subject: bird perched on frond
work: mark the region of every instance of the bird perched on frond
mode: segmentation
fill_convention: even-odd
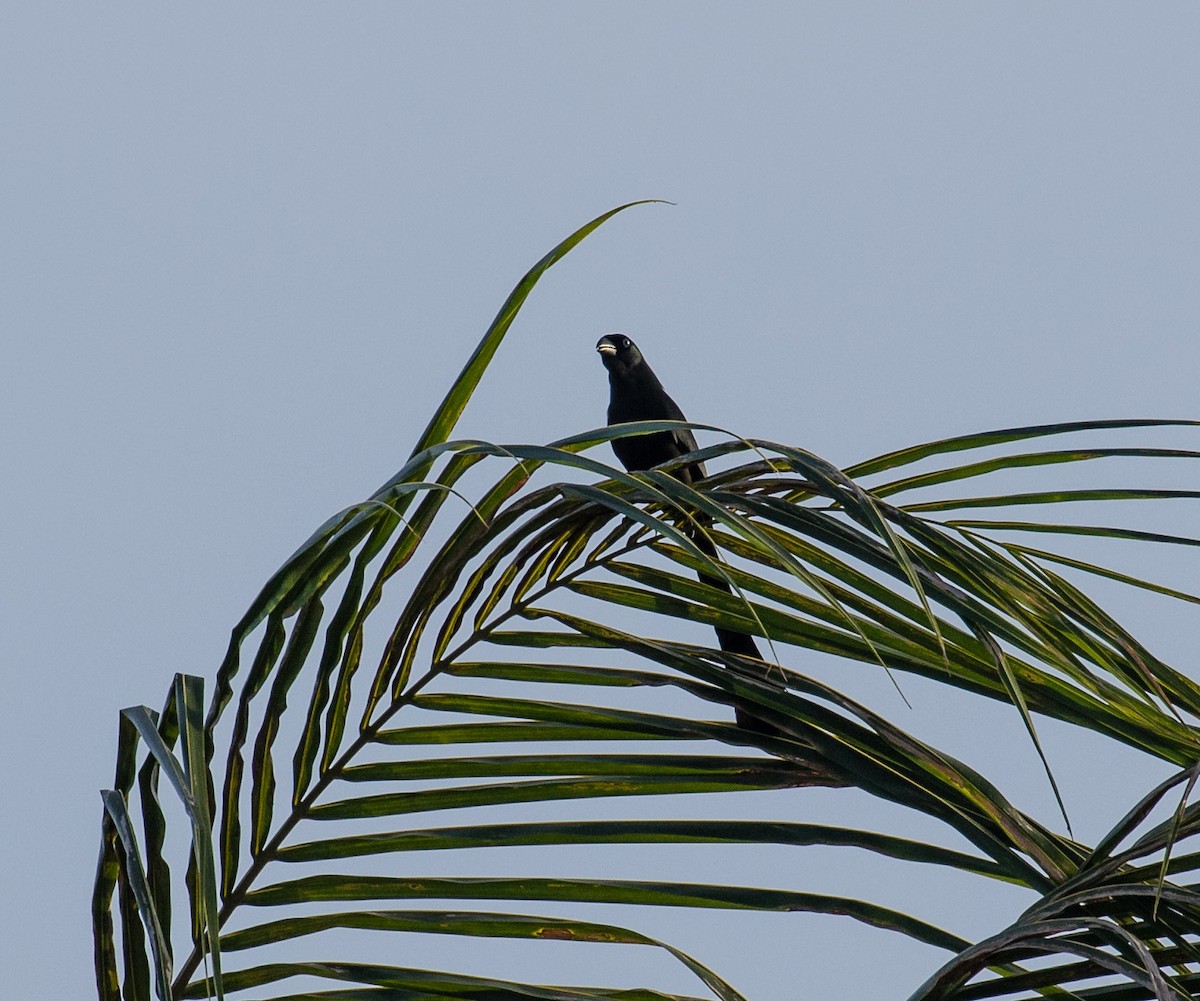
[[[623,334],[610,334],[601,338],[596,347],[609,374],[610,392],[607,419],[608,425],[649,420],[687,420],[680,408],[666,392],[661,383],[632,340]],[[627,471],[644,470],[697,450],[697,441],[689,428],[671,430],[612,440],[613,450]],[[705,476],[704,465],[696,463],[681,468],[674,474],[689,486]]]
[[[596,346],[609,377],[610,391],[607,419],[609,425],[650,420],[686,420],[682,410],[668,394],[634,342],[624,334],[614,333],[601,337]],[[611,443],[617,457],[627,471],[642,471],[696,451],[698,446],[691,429],[680,428],[615,439]],[[763,660],[757,645],[750,635],[715,627],[721,650]],[[739,708],[735,708],[737,723],[744,728],[766,734],[780,735],[779,729]],[[695,461],[672,472],[674,476],[692,486],[707,475],[703,464]],[[700,550],[713,561],[720,559],[716,547],[704,531],[695,528],[689,533]],[[701,572],[698,577],[702,583],[729,593],[732,588],[723,580]]]

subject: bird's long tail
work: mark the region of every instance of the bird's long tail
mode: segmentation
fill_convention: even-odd
[[[746,633],[714,627],[720,647],[725,652],[752,658],[766,663],[753,636]],[[749,731],[772,736],[786,736],[781,730],[740,707],[735,706],[735,718],[739,726]],[[716,546],[702,526],[693,526],[689,534],[700,551],[715,563],[721,559]],[[698,576],[701,583],[730,594],[734,591],[724,579],[700,571]]]

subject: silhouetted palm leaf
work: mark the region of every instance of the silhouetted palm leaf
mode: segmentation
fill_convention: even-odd
[[[1195,992],[1200,900],[1186,878],[1199,863],[1196,806],[1137,834],[1167,791],[1189,780],[1188,771],[1160,787],[1095,849],[1017,810],[986,777],[791,663],[797,649],[859,661],[1013,705],[1036,744],[1038,715],[1085,728],[1189,770],[1199,757],[1200,686],[1156,657],[1055,566],[1105,577],[1193,602],[1196,597],[1092,561],[1011,541],[1030,533],[1194,547],[1198,540],[1166,532],[999,518],[942,518],[944,512],[1037,505],[1048,511],[1200,497],[1200,491],[1104,485],[1013,490],[1004,477],[1018,470],[1099,467],[1107,461],[1194,462],[1194,450],[1106,443],[1106,437],[1196,425],[1189,421],[1099,421],[1010,429],[920,445],[841,469],[795,446],[727,435],[697,454],[719,471],[694,488],[660,470],[628,475],[587,451],[615,437],[674,426],[660,421],[599,430],[540,447],[446,439],[519,307],[543,272],[618,209],[591,222],[550,252],[518,285],[404,466],[371,497],[331,518],[272,576],[235,629],[203,720],[199,678],[177,678],[162,714],[138,707],[122,714],[114,789],[105,792],[102,846],[93,905],[100,998],[240,996],[351,998],[658,998],[679,995],[591,986],[555,987],[347,960],[297,960],[288,943],[331,950],[351,932],[608,943],[664,949],[717,998],[742,997],[712,970],[670,944],[610,922],[527,914],[528,901],[614,905],[622,923],[636,923],[639,906],[802,911],[846,915],[944,949],[954,956],[913,998],[989,997],[1172,998]],[[535,875],[422,875],[418,854],[539,846],[698,844],[843,846],[1026,887],[1036,901],[1015,925],[977,944],[913,915],[850,897],[720,882]],[[968,852],[873,831],[763,820],[663,819],[637,814],[639,798],[807,788],[853,788],[931,817],[974,849]],[[710,625],[767,637],[777,664],[731,655],[709,645]],[[562,804],[626,798],[627,820],[562,819]],[[157,788],[164,773],[190,822],[174,835]],[[521,822],[490,822],[487,807],[521,804]],[[166,859],[185,841],[192,846],[182,883]],[[767,732],[739,729],[725,706],[771,724]],[[453,826],[422,826],[420,813],[454,814]],[[693,540],[705,530],[722,556],[717,563]],[[1029,441],[1053,438],[1065,447],[1027,453]],[[729,592],[702,583],[696,571],[729,582]]]

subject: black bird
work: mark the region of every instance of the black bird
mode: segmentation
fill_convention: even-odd
[[[607,416],[608,425],[647,420],[687,420],[680,408],[666,392],[635,344],[623,334],[610,334],[601,338],[596,347],[609,374],[610,394]],[[612,440],[613,450],[627,471],[645,470],[696,450],[699,446],[689,428],[674,430]],[[683,467],[674,474],[689,486],[705,476],[704,465],[697,463]]]
[[[610,397],[607,413],[608,425],[647,420],[687,420],[680,408],[669,395],[633,341],[623,334],[615,333],[601,337],[596,346],[609,377]],[[612,440],[612,447],[618,459],[628,472],[645,470],[697,450],[697,441],[689,429],[682,428]],[[715,628],[722,651],[763,659],[754,639],[748,634]],[[735,707],[737,723],[744,728],[765,734],[782,735],[777,728]],[[706,477],[703,464],[697,461],[674,471],[674,475],[689,486]],[[715,545],[703,531],[693,531],[691,535],[698,548],[714,561],[719,558]],[[700,572],[700,582],[730,593],[731,589],[724,580]]]

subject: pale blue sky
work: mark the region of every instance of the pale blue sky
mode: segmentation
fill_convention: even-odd
[[[630,332],[691,418],[802,445],[840,463],[922,440],[993,427],[1087,417],[1194,416],[1200,267],[1200,9],[1189,3],[210,4],[203,6],[11,4],[0,17],[0,499],[0,655],[5,685],[0,947],[10,997],[85,997],[91,994],[89,903],[100,811],[97,789],[110,783],[118,709],[135,702],[159,705],[175,670],[212,676],[232,626],[267,575],[325,516],[364,495],[397,467],[515,279],[560,238],[602,210],[638,197],[671,199],[615,219],[547,277],[519,320],[458,429],[463,436],[541,442],[602,423],[607,387],[591,346],[604,330]],[[704,958],[754,999],[905,997],[941,959],[936,953],[835,918],[675,914],[630,919]],[[935,696],[920,687],[929,736],[981,766],[1011,756],[1010,793],[1052,822],[1045,785],[1014,717],[1002,713],[938,732]],[[911,876],[837,855],[785,856],[797,885],[906,904]],[[1129,612],[1154,647],[1190,673],[1196,619],[1137,605]],[[1085,836],[1116,820],[1143,781],[1130,771],[1127,791],[1074,800]],[[1064,786],[1088,774],[1100,749],[1048,732]],[[984,935],[1016,913],[1006,897],[959,932]],[[872,677],[859,692],[908,726],[886,683]],[[1194,583],[1194,562],[1163,567]],[[570,959],[545,979],[572,980]],[[1173,527],[1196,532],[1191,508]]]

